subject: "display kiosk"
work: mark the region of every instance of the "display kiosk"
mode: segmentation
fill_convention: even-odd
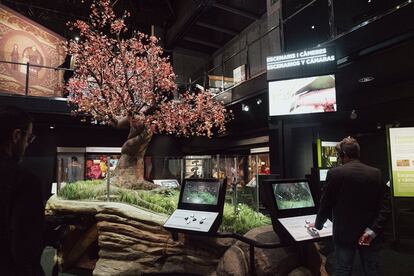
[[[178,207],[165,223],[164,228],[172,232],[182,232],[204,234],[212,234],[216,233],[221,223],[222,218],[226,188],[226,180],[212,179],[185,179],[182,184],[179,199]]]
[[[273,227],[276,232],[284,243],[293,243],[307,241],[311,240],[315,241],[332,235],[332,223],[328,220],[325,224],[322,230],[317,230],[313,228],[308,228],[309,224],[315,222],[317,210],[315,204],[314,193],[311,191],[308,179],[280,179],[276,180],[270,180],[264,181],[264,187],[267,192],[269,201],[267,205],[270,211]]]

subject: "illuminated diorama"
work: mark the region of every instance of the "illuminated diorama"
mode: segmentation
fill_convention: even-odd
[[[214,99],[210,91],[201,89],[196,93],[182,92],[178,95],[173,71],[169,60],[165,58],[156,38],[135,31],[131,39],[125,38],[126,28],[124,21],[128,14],[121,18],[115,16],[110,1],[102,0],[93,2],[90,21],[97,24],[91,24],[79,20],[70,26],[80,31],[80,39],[68,43],[68,53],[77,57],[73,74],[67,85],[68,99],[77,115],[90,116],[101,123],[130,130],[128,139],[122,147],[120,156],[113,153],[85,152],[83,161],[72,153],[68,153],[74,164],[78,161],[80,173],[86,180],[73,182],[58,186],[58,193],[47,202],[48,215],[73,214],[82,218],[82,227],[72,227],[67,234],[71,242],[64,243],[58,250],[60,270],[75,266],[91,269],[98,275],[153,273],[183,273],[187,271],[198,271],[202,276],[214,272],[224,253],[222,244],[214,239],[202,240],[194,237],[190,243],[188,238],[180,237],[176,240],[163,227],[164,222],[177,208],[181,186],[161,182],[157,185],[144,178],[146,172],[155,179],[158,168],[152,166],[158,162],[144,160],[145,153],[154,133],[175,134],[179,136],[205,135],[210,137],[217,132],[224,130],[224,124],[230,117],[222,104]],[[221,198],[222,224],[214,222],[214,228],[243,234],[256,227],[270,224],[270,219],[241,204],[236,207],[224,203],[224,196],[218,197],[218,190],[207,183],[197,187],[190,181],[183,188],[183,204],[216,206]],[[188,174],[189,179],[212,176],[211,158],[184,158],[180,164],[174,157],[171,165],[168,161],[168,171],[176,177],[179,164],[182,178]],[[129,73],[128,81],[124,80],[121,70]],[[62,172],[70,166],[67,162],[62,165]],[[120,53],[117,49],[128,49],[126,53]],[[105,70],[104,76],[95,72]],[[149,83],[148,76],[156,76]],[[109,30],[109,35],[100,34]],[[88,70],[81,70],[86,65]],[[124,55],[130,60],[125,60]]]
[[[64,44],[60,37],[41,29],[35,24],[16,18],[7,22],[0,21],[2,25],[1,54],[7,65],[3,65],[1,78],[4,92],[11,87],[14,93],[24,93],[22,83],[30,73],[29,95],[44,96],[61,96],[62,91],[56,84],[62,82],[62,74],[47,72],[38,66],[58,67],[66,54],[76,57],[73,76],[68,82],[65,91],[74,114],[81,117],[86,116],[103,125],[129,129],[128,139],[117,152],[70,148],[57,150],[56,165],[57,194],[51,197],[46,206],[47,215],[59,217],[67,227],[58,248],[58,264],[61,272],[75,266],[92,270],[94,275],[131,275],[164,273],[174,275],[195,271],[201,275],[212,275],[220,269],[227,271],[224,255],[236,244],[234,239],[221,241],[212,235],[218,231],[243,234],[271,225],[270,218],[254,210],[254,204],[246,205],[242,197],[236,198],[241,189],[247,189],[250,197],[257,189],[257,176],[270,174],[269,155],[251,156],[204,156],[164,157],[162,169],[155,157],[144,158],[148,146],[154,134],[174,134],[178,136],[212,136],[225,130],[225,124],[232,116],[210,91],[202,89],[195,91],[178,91],[174,72],[156,37],[127,30],[124,20],[130,15],[126,12],[122,17],[117,17],[109,0],[96,0],[91,7],[92,11],[88,21],[79,20],[68,25],[79,33],[79,39],[70,41],[66,45],[67,52],[57,45]],[[165,222],[179,207],[195,207],[187,210],[219,214],[188,215],[187,224],[197,221],[200,225],[211,226],[206,237],[201,238],[191,233],[181,233],[175,238],[164,227]],[[21,32],[27,24],[32,25],[33,34]],[[9,18],[13,17],[7,9],[1,9],[1,14]],[[227,201],[225,192],[232,192],[235,200]],[[246,254],[238,257],[245,263],[248,249],[243,248]],[[231,182],[231,188],[226,190],[226,181]],[[36,66],[27,67],[25,62]]]

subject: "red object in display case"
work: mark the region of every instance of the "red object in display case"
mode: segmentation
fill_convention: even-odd
[[[86,168],[85,169],[86,173],[85,175],[86,179],[92,180],[99,179],[103,179],[107,176],[108,170],[108,159],[109,157],[110,168],[109,168],[111,171],[115,169],[117,163],[121,155],[94,154],[88,154],[87,157],[85,164],[86,164]]]

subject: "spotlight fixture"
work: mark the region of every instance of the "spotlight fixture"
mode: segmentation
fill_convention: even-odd
[[[311,29],[315,29],[315,25],[313,25],[312,24]]]
[[[74,36],[76,37],[74,38],[76,42],[78,42],[80,38],[78,36]]]
[[[373,81],[375,78],[376,77],[368,76],[366,77],[360,78],[358,81],[358,82],[363,83],[365,83]]]
[[[245,104],[242,104],[242,110],[246,112],[250,111],[249,110],[249,106]]]
[[[263,102],[262,101],[260,98],[256,100],[257,105],[259,105]]]
[[[382,126],[381,123],[377,123],[376,127],[378,131],[379,130],[383,127]]]
[[[54,126],[53,124],[49,126],[49,129],[53,130],[54,128],[55,130],[55,124]]]
[[[350,117],[351,120],[353,120],[357,119],[358,115],[355,109],[354,108],[351,112]]]

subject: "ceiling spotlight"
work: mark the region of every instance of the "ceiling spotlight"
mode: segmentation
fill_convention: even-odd
[[[51,124],[53,125],[51,125],[48,127],[52,130],[55,129],[55,125]]]
[[[369,76],[368,77],[364,77],[359,79],[358,82],[363,83],[370,82],[374,80],[375,78],[376,77]]]
[[[358,115],[355,109],[354,108],[351,112],[350,117],[351,120],[353,120],[357,119]]]
[[[260,98],[256,100],[257,105],[259,105],[263,102],[262,101]]]
[[[74,38],[76,42],[78,42],[80,38],[78,36],[74,36],[76,37]]]
[[[311,29],[315,29],[315,26],[313,25],[312,24]]]
[[[249,106],[245,104],[242,104],[242,110],[246,112],[250,111],[249,110]]]
[[[378,131],[379,130],[383,127],[382,126],[381,123],[377,123],[376,127]]]
[[[373,0],[368,0],[368,3],[371,3],[372,1]]]

